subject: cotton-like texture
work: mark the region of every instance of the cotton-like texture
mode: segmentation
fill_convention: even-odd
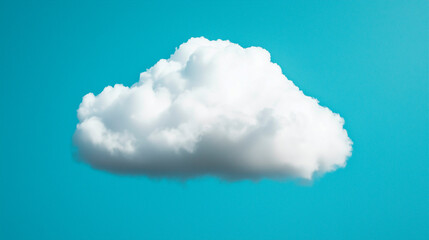
[[[162,59],[152,67],[140,75],[140,80],[131,87],[120,85],[108,86],[98,95],[90,93],[85,96],[78,110],[79,123],[74,136],[74,142],[78,149],[79,157],[96,168],[123,174],[140,174],[152,177],[187,178],[205,175],[212,175],[229,180],[269,178],[277,179],[298,178],[311,179],[315,173],[322,174],[345,166],[347,158],[351,155],[352,143],[343,127],[344,121],[340,116],[327,108],[319,105],[317,100],[305,95],[282,72],[280,67],[271,61],[269,52],[259,47],[244,48],[228,41],[211,41],[202,38],[192,38],[180,46],[169,59]]]

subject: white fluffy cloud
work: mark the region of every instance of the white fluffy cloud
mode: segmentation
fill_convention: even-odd
[[[79,123],[75,132],[74,139],[80,158],[96,168],[123,174],[139,174],[155,177],[188,178],[203,175],[212,175],[231,180],[245,179],[272,178],[276,179],[295,178],[311,179],[315,173],[322,174],[345,166],[347,157],[351,155],[352,143],[343,127],[344,121],[339,115],[320,105],[316,99],[306,96],[293,83],[284,76],[279,66],[271,62],[269,52],[259,47],[244,48],[228,41],[210,41],[204,38],[192,38],[179,47],[169,59],[162,59],[152,67],[140,75],[140,80],[129,88],[120,84],[106,87],[98,96],[90,93],[85,96],[78,110]]]

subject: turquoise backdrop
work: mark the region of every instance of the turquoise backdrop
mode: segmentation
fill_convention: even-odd
[[[197,240],[278,239],[429,239],[429,32],[429,2],[425,0],[311,1],[128,1],[65,0],[61,1],[2,1],[0,8],[0,239],[41,239],[45,240],[108,239],[193,239]],[[71,140],[77,122],[76,111],[83,96],[89,92],[99,93],[105,86],[121,83],[129,86],[138,80],[139,74],[162,58],[168,58],[174,49],[191,37],[198,36],[214,39],[227,39],[244,46],[261,46],[271,52],[273,62],[278,63],[289,78],[308,95],[315,97],[325,106],[344,117],[349,135],[354,142],[354,150],[346,168],[327,174],[310,184],[265,180],[258,182],[245,181],[230,183],[207,177],[184,182],[112,175],[76,161],[72,155],[74,150]]]

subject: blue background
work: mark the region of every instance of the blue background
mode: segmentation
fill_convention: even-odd
[[[116,1],[2,1],[0,5],[0,78],[1,82],[0,155],[0,239],[227,239],[429,239],[429,78],[428,74],[429,12],[428,1],[273,1],[229,1]],[[195,179],[184,183],[171,180],[154,180],[143,177],[118,176],[93,169],[73,159],[71,138],[77,123],[76,111],[83,96],[89,92],[99,93],[105,86],[120,83],[130,85],[139,80],[139,74],[162,58],[168,58],[175,48],[192,36],[204,36],[210,39],[227,39],[244,46],[262,46],[271,52],[273,61],[279,64],[287,76],[308,95],[318,98],[320,102],[346,119],[345,127],[354,143],[354,150],[346,168],[330,173],[308,185],[267,180],[257,182],[245,181],[230,183],[209,177]]]

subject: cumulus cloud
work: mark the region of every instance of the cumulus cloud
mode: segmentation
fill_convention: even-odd
[[[279,66],[271,61],[269,51],[259,47],[244,48],[228,41],[210,41],[204,38],[192,38],[180,46],[169,59],[162,59],[140,75],[140,80],[129,88],[120,84],[106,87],[98,96],[91,93],[84,96],[78,110],[78,123],[74,136],[74,142],[77,147],[79,157],[96,168],[122,174],[139,174],[152,177],[187,178],[205,175],[212,175],[229,180],[270,178],[277,179],[298,178],[311,179],[315,173],[322,174],[345,166],[347,157],[351,155],[352,143],[343,127],[344,121],[340,116],[327,108],[319,105],[317,100],[306,95],[285,76]]]

